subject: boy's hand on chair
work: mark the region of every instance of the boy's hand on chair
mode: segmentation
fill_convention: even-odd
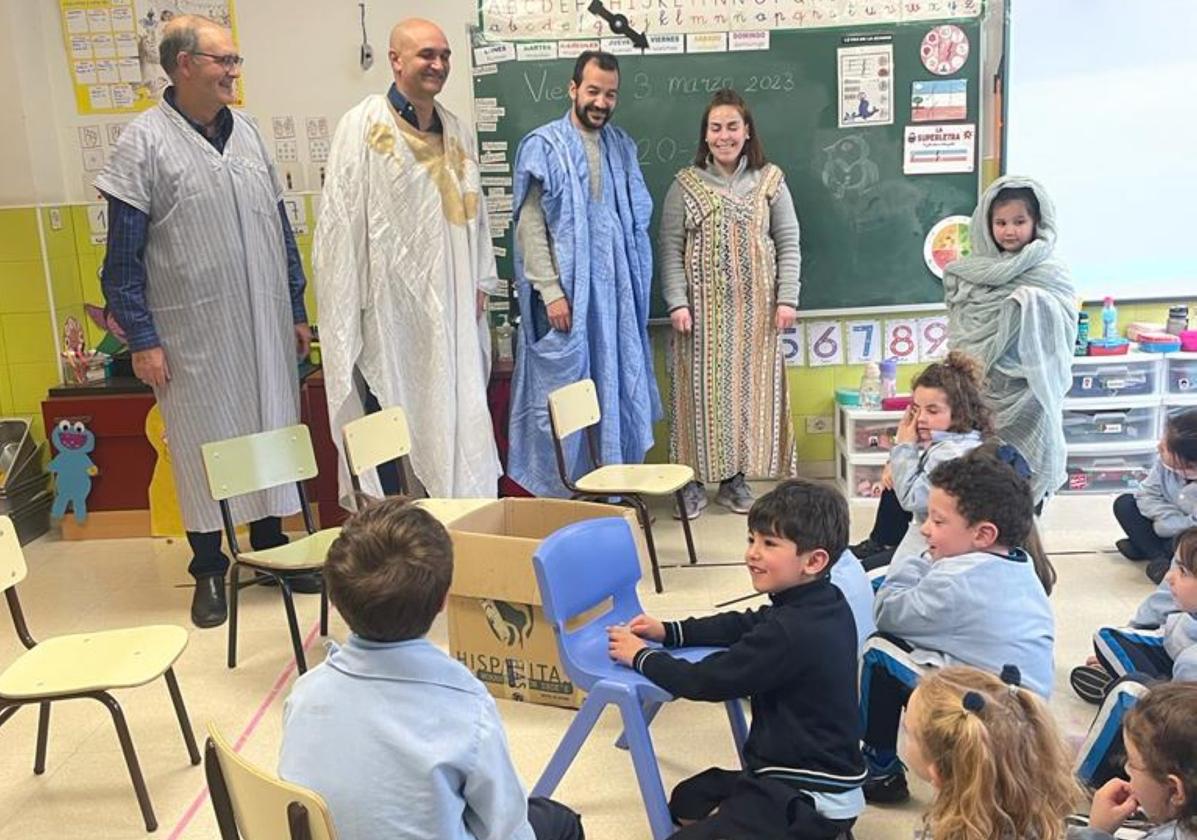
[[[665,628],[663,622],[643,613],[631,620],[628,627],[634,634],[642,638],[660,643],[665,641]]]
[[[636,654],[647,645],[644,640],[633,633],[629,627],[622,625],[607,627],[609,642],[609,654],[613,660],[627,666],[631,667]]]
[[[1090,827],[1111,834],[1123,824],[1135,811],[1140,805],[1133,795],[1130,785],[1127,781],[1115,778],[1109,781],[1094,793],[1090,814]]]

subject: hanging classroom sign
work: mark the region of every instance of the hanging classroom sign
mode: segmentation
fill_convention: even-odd
[[[909,125],[905,131],[903,173],[908,174],[972,173],[975,168],[976,124],[963,124],[933,125]]]
[[[838,84],[840,104],[838,127],[842,128],[864,125],[889,125],[893,123],[893,45],[887,38],[886,42],[846,46],[837,48]]]
[[[942,219],[933,226],[926,236],[924,246],[924,258],[927,268],[936,276],[942,279],[947,264],[971,254],[970,225],[970,217],[963,215],[953,215]]]

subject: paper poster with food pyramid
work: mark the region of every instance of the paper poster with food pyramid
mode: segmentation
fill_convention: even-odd
[[[950,263],[958,259],[969,256],[971,252],[971,245],[969,233],[970,217],[965,215],[953,215],[945,218],[936,223],[926,236],[924,248],[924,257],[927,268],[941,280],[944,275],[944,268]]]

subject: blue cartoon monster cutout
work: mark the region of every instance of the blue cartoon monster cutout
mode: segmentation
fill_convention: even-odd
[[[51,431],[51,440],[58,452],[48,465],[48,470],[56,475],[56,493],[50,515],[55,519],[63,517],[70,505],[79,524],[85,523],[87,516],[86,500],[91,488],[91,477],[98,473],[98,469],[89,456],[95,447],[95,435],[81,422],[63,419]]]

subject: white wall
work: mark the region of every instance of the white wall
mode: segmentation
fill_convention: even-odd
[[[357,65],[361,35],[358,0],[237,0],[236,9],[240,51],[245,57],[245,110],[257,117],[269,145],[272,140],[270,117],[288,115],[296,118],[299,152],[307,181],[313,180],[306,142],[304,118],[326,116],[331,131],[339,116],[368,93],[384,92],[392,79],[386,56],[390,27],[401,18],[418,15],[435,21],[445,30],[454,53],[453,71],[440,101],[465,118],[471,117],[472,101],[466,26],[477,19],[473,0],[367,0],[366,32],[375,52],[374,66],[366,73]],[[0,181],[0,205],[90,201],[95,197],[87,188],[79,146],[78,126],[130,121],[133,117],[77,116],[67,62],[57,0],[0,0],[0,113],[5,114],[4,130],[0,132],[0,156],[5,174]]]

